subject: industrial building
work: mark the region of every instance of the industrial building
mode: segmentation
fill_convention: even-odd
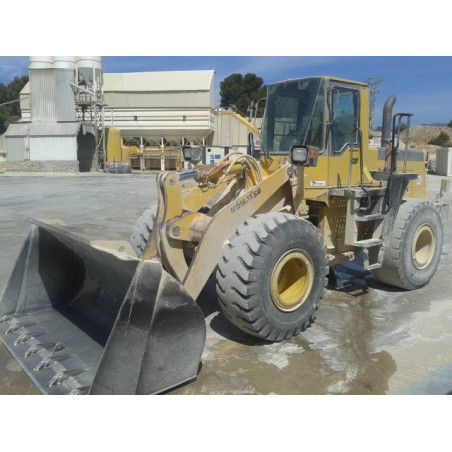
[[[126,151],[121,160],[136,169],[181,169],[181,147],[188,144],[206,147],[209,162],[222,156],[232,148],[245,151],[249,131],[257,135],[257,130],[245,119],[232,112],[225,112],[214,107],[214,70],[123,73],[103,73],[102,57],[30,57],[29,72],[29,82],[20,93],[21,120],[16,124],[11,124],[3,137],[3,146],[6,151],[6,171],[95,171],[109,164],[108,139],[110,129],[119,130],[123,147]]]
[[[102,106],[102,57],[51,57],[30,57],[28,86],[21,92],[21,106],[22,118],[20,122],[9,126],[5,135],[6,159],[6,169],[12,171],[89,171],[98,169],[98,147],[103,139]]]

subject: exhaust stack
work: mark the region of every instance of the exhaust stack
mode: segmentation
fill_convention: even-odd
[[[385,148],[391,140],[391,135],[392,127],[391,127],[393,107],[396,101],[396,96],[392,95],[386,100],[383,111],[382,129],[381,146]]]

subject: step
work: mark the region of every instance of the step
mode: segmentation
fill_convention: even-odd
[[[355,221],[362,222],[367,222],[384,220],[385,216],[385,215],[378,213],[374,213],[376,214],[362,215],[358,215],[355,217]]]
[[[368,265],[366,269],[367,270],[369,271],[383,267],[382,266],[382,264],[378,263],[373,263],[375,264]]]
[[[362,248],[369,248],[382,245],[383,244],[383,240],[377,239],[367,239],[365,240],[356,241],[353,243],[353,247],[354,246]]]
[[[391,174],[391,172],[389,171],[371,171],[372,178],[377,181],[388,181]],[[418,175],[417,173],[405,173],[399,172],[401,173],[393,173],[397,176],[401,176],[406,177],[410,180],[412,180],[417,179]]]
[[[369,187],[364,190],[359,187],[351,187],[350,189],[346,188],[336,188],[328,190],[331,196],[336,196],[348,198],[352,197],[356,199],[367,198],[369,195],[373,197],[384,196],[385,192],[386,192],[386,188],[382,187]]]

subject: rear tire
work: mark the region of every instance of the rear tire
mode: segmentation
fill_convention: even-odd
[[[141,258],[143,254],[152,232],[156,219],[158,205],[154,204],[148,209],[144,211],[142,215],[138,220],[134,228],[131,236],[129,242],[139,258]]]
[[[394,225],[384,252],[384,256],[381,268],[373,271],[377,280],[392,286],[408,290],[413,290],[425,286],[431,279],[435,273],[440,261],[443,241],[443,230],[441,218],[432,203],[416,200],[408,200],[400,206]]]
[[[223,256],[220,260],[217,273],[217,293],[222,311],[229,320],[240,329],[254,336],[271,341],[282,341],[298,334],[306,329],[314,320],[326,284],[327,264],[326,248],[321,235],[312,224],[293,215],[278,212],[254,216],[238,228],[223,249]]]

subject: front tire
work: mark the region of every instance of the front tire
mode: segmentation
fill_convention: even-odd
[[[151,235],[156,219],[157,214],[158,204],[153,204],[150,208],[146,209],[140,217],[137,222],[130,237],[129,242],[139,258],[143,256],[144,251]]]
[[[392,286],[408,290],[414,290],[427,285],[435,273],[440,261],[443,241],[443,228],[440,216],[432,203],[416,200],[408,200],[401,205],[392,230],[386,244],[381,268],[373,271],[377,280]]]
[[[298,334],[306,329],[314,320],[326,284],[327,264],[326,248],[322,237],[316,228],[307,221],[286,213],[277,212],[258,215],[248,220],[238,228],[223,249],[223,256],[220,260],[217,273],[217,292],[222,312],[235,326],[251,335],[271,341],[282,341]]]

